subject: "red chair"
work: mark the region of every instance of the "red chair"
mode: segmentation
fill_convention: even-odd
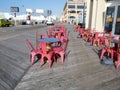
[[[94,46],[95,45],[99,46],[100,44],[99,32],[95,32],[93,37],[92,40],[92,45]]]
[[[63,31],[64,33],[65,27],[66,26],[60,26],[60,31]]]
[[[66,30],[61,37],[61,40],[64,42],[69,41],[68,38],[70,33],[71,32]]]
[[[116,65],[117,70],[118,69],[120,65],[120,44],[117,44],[117,63],[115,63]],[[119,40],[119,36],[118,38],[117,35],[115,39]]]
[[[47,36],[50,38],[54,37],[53,31],[51,30],[47,31],[46,32]]]
[[[105,45],[106,43],[105,47],[102,48],[102,51],[100,56],[100,60],[102,60],[105,53],[106,52],[108,52],[111,56],[112,60],[114,60],[115,55],[117,52],[117,47],[116,46],[114,47],[110,47],[111,40],[109,38],[107,39],[106,37],[105,41]],[[117,38],[118,36],[116,38],[116,36],[112,39],[119,39]]]
[[[49,42],[49,44],[45,42],[41,42],[41,47],[42,53],[40,63],[40,67],[42,67],[42,66],[45,62],[46,58],[47,59],[49,68],[50,68],[52,63],[52,59],[54,59],[53,56],[54,58],[54,53],[51,46],[50,47],[51,44]]]
[[[105,43],[105,39],[110,36],[110,32],[108,32],[105,30],[102,32],[101,33],[102,36],[100,38],[100,45],[104,45]]]
[[[68,44],[69,40],[65,41],[64,44],[63,42],[61,46],[57,46],[53,47],[53,50],[56,56],[59,55],[60,55],[62,63],[63,65],[64,63],[66,51]]]
[[[118,69],[120,65],[120,50],[119,49],[120,47],[118,47],[117,58],[117,63],[115,63],[116,65],[117,70]]]
[[[41,57],[42,51],[39,49],[35,49],[31,43],[27,38],[26,40],[26,44],[27,42],[28,47],[30,50],[30,61],[32,66],[37,60],[35,60],[35,56],[38,55]]]
[[[86,41],[91,41],[90,37],[91,39],[91,28],[90,30],[89,28],[85,30],[85,32],[84,37]]]
[[[62,44],[63,42],[68,40],[68,37],[70,33],[70,31],[65,30],[65,32],[60,32],[62,31],[57,32],[56,36],[54,37],[57,38],[62,42],[58,42],[56,43]]]
[[[77,32],[79,27],[81,26],[75,26],[75,27],[74,31]]]

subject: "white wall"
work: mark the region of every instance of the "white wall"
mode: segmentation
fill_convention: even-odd
[[[103,31],[104,24],[105,12],[105,0],[98,0],[98,4],[97,11],[96,20],[95,24],[96,22],[95,26],[95,29],[100,32]]]

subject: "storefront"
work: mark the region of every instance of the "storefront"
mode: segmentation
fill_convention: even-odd
[[[120,1],[119,0],[116,0],[108,2],[106,6],[108,7],[106,7],[106,11],[105,24],[104,29],[108,31],[108,32],[112,31],[112,34],[115,35],[120,35]]]

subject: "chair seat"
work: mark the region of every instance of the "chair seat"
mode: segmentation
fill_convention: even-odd
[[[57,52],[55,51],[59,52],[63,50],[64,49],[60,46],[55,46],[54,48],[53,46],[53,51],[54,51]]]

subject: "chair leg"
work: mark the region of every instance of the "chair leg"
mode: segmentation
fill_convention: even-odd
[[[105,50],[107,49],[103,48],[100,56],[100,60],[102,60],[105,52],[107,51]]]
[[[49,68],[51,68],[52,60],[51,62],[51,57],[49,57],[48,60],[48,64]]]
[[[57,61],[57,56],[58,55],[54,54],[53,58],[56,63]]]
[[[65,57],[65,53],[63,54],[64,53],[60,53],[60,57],[61,57],[62,64],[64,64]]]
[[[98,46],[100,46],[100,39],[98,39]]]
[[[92,45],[95,46],[96,42],[95,44],[96,40],[93,40],[93,41]]]
[[[34,58],[36,54],[37,53],[32,52],[30,55],[31,64],[33,65],[34,63]]]
[[[40,61],[40,67],[42,67],[44,63],[44,58],[43,55]]]
[[[116,68],[118,69],[120,65],[120,54],[118,52],[117,56],[118,60],[117,58],[117,63]]]
[[[111,55],[112,61],[114,58],[114,52],[115,51],[111,50]]]

